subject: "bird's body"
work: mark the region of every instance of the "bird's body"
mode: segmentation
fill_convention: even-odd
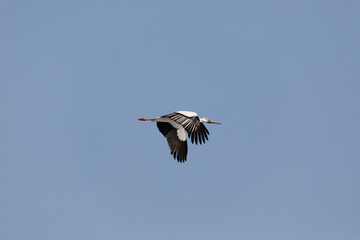
[[[178,111],[176,112],[159,117],[150,119],[145,118],[141,118],[138,120],[145,121],[150,121],[157,122],[157,126],[159,130],[166,138],[172,154],[174,158],[179,162],[185,162],[187,155],[187,140],[185,132],[186,130],[192,143],[198,143],[203,144],[208,138],[209,132],[203,123],[208,123],[221,124],[204,118],[199,119],[198,115],[194,112],[186,111]]]

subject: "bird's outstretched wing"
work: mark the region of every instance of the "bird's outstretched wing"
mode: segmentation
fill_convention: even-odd
[[[178,162],[185,162],[186,160],[188,148],[187,150],[187,143],[186,136],[184,130],[182,127],[178,129],[174,128],[170,123],[166,122],[157,122],[157,126],[160,132],[166,137],[169,147],[174,158],[175,160],[176,158]],[[183,135],[185,139],[186,140],[181,140],[178,135]]]
[[[203,123],[201,123],[199,118],[197,115],[189,117],[182,114],[178,112],[174,112],[176,113],[173,113],[162,116],[164,118],[168,118],[183,126],[186,131],[187,131],[192,143],[195,141],[196,145],[199,141],[200,144],[205,143],[206,140],[208,140],[208,135],[210,135],[209,131],[207,129]]]

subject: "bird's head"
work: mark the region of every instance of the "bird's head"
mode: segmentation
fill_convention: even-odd
[[[205,123],[217,124],[221,124],[222,123],[212,121],[206,118],[200,118],[200,122]]]

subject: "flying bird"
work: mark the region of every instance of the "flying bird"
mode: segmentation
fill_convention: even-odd
[[[208,138],[209,132],[203,123],[221,124],[220,123],[212,121],[206,118],[199,118],[195,112],[185,111],[178,111],[173,113],[168,114],[161,117],[153,118],[140,118],[137,120],[144,121],[148,121],[157,122],[157,126],[160,132],[166,137],[171,153],[175,159],[179,162],[184,162],[186,161],[188,149],[187,148],[187,138],[185,133],[185,129],[192,143],[199,144],[197,143],[203,144]]]

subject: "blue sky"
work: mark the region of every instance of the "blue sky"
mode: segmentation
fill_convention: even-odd
[[[360,5],[358,1],[0,1],[0,165],[0,238],[9,240],[24,239],[240,239],[258,240],[359,239],[360,235],[360,107]],[[207,126],[211,134],[209,141],[203,146],[189,145],[188,161],[182,165],[172,159],[166,141],[153,123],[136,121],[140,117],[156,117],[178,110],[189,110],[224,124]]]

